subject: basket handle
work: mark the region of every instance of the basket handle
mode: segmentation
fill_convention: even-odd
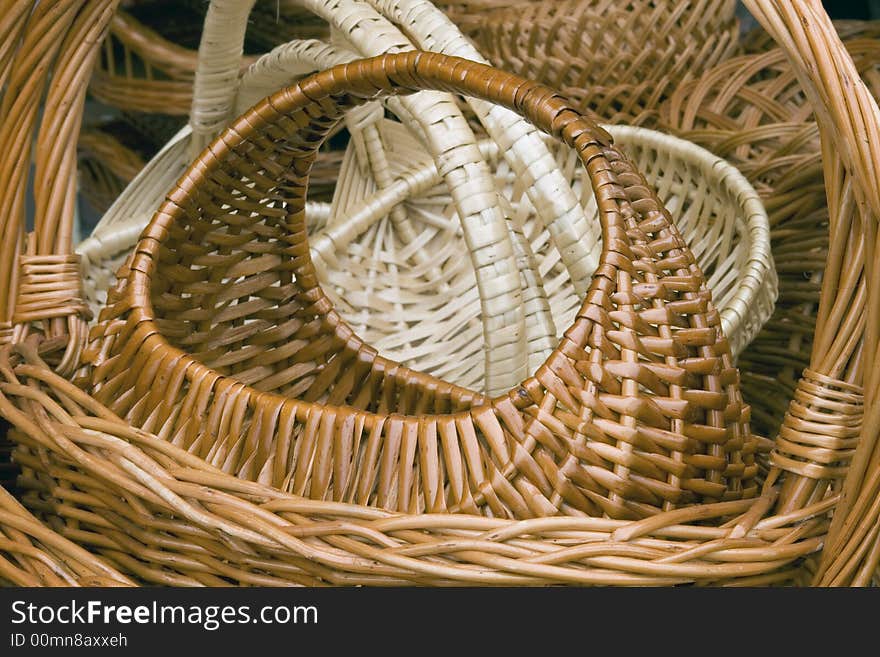
[[[76,200],[76,146],[88,81],[101,41],[119,0],[100,0],[93,2],[66,0],[54,3],[13,2],[14,10],[2,18],[9,19],[6,47],[0,50],[0,83],[7,82],[0,109],[0,149],[4,154],[3,185],[0,194],[0,232],[4,237],[0,250],[0,343],[21,341],[37,326],[49,337],[66,346],[57,371],[70,375],[77,366],[87,333],[88,308],[83,299],[79,260],[72,247]],[[34,230],[25,235],[25,198],[31,158],[31,134],[36,134],[34,181]],[[44,114],[37,119],[45,91]]]
[[[408,99],[406,109],[416,130],[424,135],[426,148],[438,162],[458,210],[476,276],[482,310],[486,389],[493,394],[507,389],[528,374],[529,347],[544,344],[539,338],[551,337],[530,335],[527,327],[552,328],[548,302],[531,307],[523,303],[524,276],[521,272],[513,237],[506,221],[491,172],[476,147],[476,137],[452,97],[434,93]],[[193,131],[191,153],[197,154],[231,117],[239,81],[238,75],[247,17],[255,0],[213,0],[209,8],[199,54],[191,120]],[[354,0],[335,2],[311,0],[303,5],[338,28],[347,27],[362,50],[389,50],[413,47],[408,38],[367,3]],[[403,241],[412,241],[416,236],[405,214],[392,212],[392,218]],[[375,152],[374,172],[380,185],[389,181],[387,153]],[[526,322],[526,308],[541,313],[541,322]],[[363,25],[369,25],[370,35],[364,35]]]
[[[698,499],[730,499],[755,495],[757,441],[750,436],[735,368],[703,275],[656,195],[599,127],[549,88],[471,61],[426,52],[408,52],[349,63],[315,74],[259,103],[222,133],[178,182],[146,230],[103,316],[105,323],[122,316],[134,332],[124,339],[126,355],[104,361],[105,348],[96,349],[94,384],[99,399],[109,399],[129,384],[125,378],[154,356],[174,362],[176,383],[168,389],[169,400],[198,379],[191,391],[212,391],[211,414],[232,403],[270,414],[283,407],[289,420],[331,427],[344,417],[378,437],[387,429],[392,451],[382,457],[376,503],[387,506],[396,479],[402,500],[409,500],[420,442],[412,442],[418,427],[441,429],[452,446],[460,429],[461,449],[450,448],[448,466],[480,490],[495,514],[554,514],[561,504],[618,517],[642,516]],[[348,109],[386,95],[411,93],[433,88],[479,98],[507,107],[576,150],[586,170],[596,198],[604,241],[600,262],[574,323],[537,372],[493,399],[478,398],[447,383],[382,358],[342,320],[320,286],[310,255],[305,210],[309,172],[320,145]],[[291,387],[289,395],[259,389],[206,365],[164,333],[153,305],[168,281],[156,272],[171,239],[201,244],[214,222],[227,223],[223,207],[237,205],[241,194],[264,205],[245,213],[255,234],[272,236],[272,252],[237,269],[198,273],[215,277],[218,304],[277,278],[285,300],[277,317],[306,322],[310,351],[296,341],[290,344],[308,358],[326,347],[333,363],[304,390]],[[286,421],[263,435],[244,464],[228,464],[250,478],[259,472],[282,483],[290,454],[291,425]],[[222,278],[263,268],[272,270],[240,289],[226,288]],[[358,476],[357,496],[371,497],[376,450]],[[330,461],[322,459],[311,485],[314,495],[325,494]],[[304,490],[313,462],[306,458],[297,469],[294,489]],[[375,407],[367,401],[379,380],[392,376]],[[395,448],[402,426],[407,425],[407,450]],[[471,508],[459,493],[450,508]],[[146,376],[131,384],[147,391]],[[432,470],[431,481],[443,480],[439,470]],[[149,414],[150,400],[135,411]],[[358,365],[340,375],[344,362]],[[259,387],[274,389],[278,377]],[[339,387],[326,389],[339,374]],[[236,234],[237,219],[226,225]],[[425,495],[444,506],[432,491]],[[124,397],[127,405],[141,393]],[[201,299],[203,309],[215,302]]]
[[[810,366],[803,374],[783,423],[772,463],[788,473],[779,501],[782,514],[823,496],[831,483],[841,490],[814,583],[821,585],[869,585],[880,560],[875,533],[880,517],[875,504],[880,466],[880,369],[877,365],[880,339],[880,287],[877,283],[878,257],[876,237],[880,212],[880,193],[875,182],[880,174],[880,111],[820,1],[804,0],[795,3],[776,0],[746,0],[746,6],[785,52],[814,110],[819,128],[829,213],[830,241],[822,285]]]

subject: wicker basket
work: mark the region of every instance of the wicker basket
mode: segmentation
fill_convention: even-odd
[[[4,155],[0,233],[4,236],[0,275],[4,297],[0,313],[0,348],[6,349],[9,341],[43,332],[46,347],[61,347],[59,364],[62,370],[79,358],[77,348],[65,350],[67,334],[84,338],[82,319],[76,259],[70,255],[74,202],[75,143],[89,69],[96,53],[90,45],[99,41],[112,14],[112,2],[7,3],[0,19],[0,140]],[[19,469],[9,462],[8,420],[18,412],[3,394],[20,391],[0,384],[0,521],[0,585],[30,586],[127,585],[133,582],[103,560],[59,535],[55,529],[40,522],[6,491]],[[25,202],[32,163],[36,231],[25,235]],[[40,422],[40,415],[24,419],[25,423]],[[40,103],[45,97],[46,107],[41,116]]]
[[[604,142],[605,133],[587,123],[577,126],[594,144],[589,158],[582,154],[597,201],[605,246],[598,270],[573,325],[535,377],[493,401],[383,359],[340,318],[319,286],[309,254],[303,207],[310,158],[334,121],[362,101],[341,96],[373,84],[383,71],[400,86],[409,75],[434,77],[438,86],[459,73],[472,96],[481,83],[500,99],[506,85],[524,85],[486,68],[467,68],[464,61],[416,54],[352,65],[302,82],[313,102],[297,90],[279,93],[247,113],[187,172],[144,233],[119,287],[112,294],[90,350],[94,396],[136,426],[169,437],[231,473],[320,498],[347,499],[408,511],[484,509],[497,516],[547,515],[571,504],[581,512],[634,518],[702,500],[738,499],[756,494],[755,442],[749,436],[727,342],[694,259],[631,165]],[[593,448],[545,452],[533,441],[542,434],[563,436],[566,420],[580,433],[618,437],[590,457]],[[653,428],[643,456],[630,456],[624,435],[638,420]],[[458,446],[438,461],[423,441],[440,437]],[[539,124],[549,130],[548,117],[568,111],[562,101],[547,98]],[[466,489],[451,497],[442,493],[448,481],[470,481]],[[690,373],[674,364],[687,358],[709,359]],[[703,445],[660,445],[675,434]],[[485,474],[465,455],[476,446]],[[657,362],[657,368],[630,367],[638,358]],[[623,490],[638,491],[638,503],[621,500]],[[223,422],[235,406],[240,409],[233,424]],[[187,212],[195,207],[238,210]],[[219,421],[193,424],[193,415]],[[635,214],[630,225],[613,223]],[[691,467],[673,467],[682,457]],[[420,491],[420,482],[440,489]],[[355,446],[373,444],[363,455]]]
[[[455,221],[449,222],[456,209],[447,202],[449,192],[415,171],[430,165],[417,141],[389,120],[377,125],[375,110],[346,121],[355,139],[349,154],[358,160],[348,164],[330,214],[330,234],[317,236],[320,253],[316,253],[322,279],[348,291],[353,304],[339,305],[369,341],[395,359],[466,387],[498,393],[540,365],[556,343],[557,328],[569,323],[586,275],[595,267],[594,242],[581,218],[572,225],[571,201],[559,195],[553,200],[539,188],[530,200],[514,199],[529,239],[514,231],[514,249],[518,249],[521,269],[526,262],[522,295],[527,343],[515,347],[506,336],[523,334],[516,323],[501,325],[493,314],[480,311],[500,276],[494,261],[493,282],[473,285],[474,267],[454,256],[467,248]],[[702,215],[690,224],[696,232],[713,227],[732,238],[738,233],[743,240],[719,240],[720,251],[700,248],[708,255],[703,264],[716,273],[712,281],[735,354],[749,341],[771,310],[776,278],[767,268],[766,239],[753,200],[743,187],[744,196],[725,200],[752,216],[753,230],[739,233],[734,221],[714,222],[714,203],[692,204]],[[351,58],[354,54],[313,41],[288,43],[257,63],[244,77],[231,113],[237,113],[290,78],[292,71],[320,68]],[[96,271],[88,288],[101,292],[118,262],[119,251],[134,244],[133,215],[140,226],[147,215],[147,207],[134,213],[126,205],[123,228],[115,221],[105,221],[79,250]],[[428,2],[377,2],[377,7],[427,47],[452,46],[472,58],[479,56],[463,42]],[[697,151],[676,148],[685,178],[698,171],[684,162],[702,157]],[[547,237],[533,215],[535,205],[560,249],[547,248]],[[555,193],[570,181],[549,176],[543,188]],[[414,186],[431,192],[416,205],[398,206],[414,196]],[[337,7],[329,19],[353,28],[344,8]],[[554,300],[541,283],[541,276],[553,275]],[[380,32],[368,47],[395,43]],[[654,164],[672,176],[671,163],[659,159]],[[442,266],[426,269],[425,253],[437,254],[431,259]],[[479,317],[483,317],[482,335],[496,337],[494,346],[481,337]],[[548,167],[535,160],[528,166],[532,172]],[[156,172],[165,176],[178,170],[162,166]],[[708,168],[702,169],[714,182],[721,179]],[[526,354],[527,361],[511,361],[517,352]],[[576,174],[573,161],[560,168]],[[568,271],[557,265],[560,251]],[[507,375],[484,377],[495,369]],[[354,216],[344,216],[351,207],[357,208]],[[128,243],[117,239],[120,234],[128,235]],[[215,90],[207,96],[215,100],[219,94]],[[495,131],[502,143],[509,139]],[[740,255],[725,261],[734,251]],[[748,326],[740,320],[748,314]],[[500,185],[511,187],[507,178]]]
[[[399,124],[388,121],[380,125],[381,138],[395,156],[390,169],[396,184],[377,191],[358,163],[355,150],[350,147],[341,171],[336,201],[327,224],[316,230],[310,228],[310,252],[320,280],[333,304],[359,336],[389,359],[471,389],[482,389],[483,365],[479,298],[472,267],[460,255],[466,248],[454,211],[449,208],[449,194],[433,163],[423,155],[421,147]],[[697,261],[704,270],[734,356],[751,340],[773,308],[777,285],[769,251],[766,215],[755,193],[733,167],[693,144],[645,129],[611,125],[610,132],[664,199],[685,239],[694,246]],[[516,190],[516,176],[498,160],[498,145],[488,139],[480,145],[494,167],[497,182],[511,200],[510,213],[535,255],[534,269],[541,278],[550,306],[554,337],[574,320],[580,301],[560,258],[521,190]],[[406,258],[413,246],[394,239],[388,211],[403,202],[413,216],[423,217],[423,229],[414,242],[435,253],[434,263],[443,269],[448,288],[426,287],[423,265]],[[596,205],[586,175],[574,154],[562,148],[557,157],[587,213],[595,222]]]
[[[791,64],[779,48],[767,52],[735,58],[707,72],[702,78],[683,84],[663,106],[661,124],[670,131],[701,144],[735,164],[758,190],[769,213],[774,260],[780,275],[780,298],[773,316],[742,357],[744,395],[752,404],[754,426],[765,435],[775,435],[794,393],[800,373],[810,364],[822,276],[828,247],[828,208],[822,170],[818,127]],[[859,72],[875,95],[880,91],[880,44],[874,40],[859,39],[844,42]],[[858,32],[851,24],[846,33]]]
[[[613,0],[567,0],[560,2],[532,2],[498,10],[483,17],[474,38],[481,49],[495,65],[545,83],[560,90],[586,110],[592,111],[604,121],[649,125],[655,122],[658,106],[681,82],[695,76],[733,54],[738,38],[738,22],[734,15],[735,3],[731,0],[690,0],[686,2],[655,2],[651,0],[633,0],[623,3]]]
[[[310,501],[225,475],[171,442],[134,428],[41,364],[34,350],[22,343],[5,375],[67,402],[45,427],[21,426],[17,438],[25,445],[42,445],[53,462],[69,464],[49,470],[22,450],[19,457],[40,484],[27,499],[60,519],[69,518],[64,531],[149,581],[183,583],[298,583],[535,584],[539,583],[668,584],[688,581],[757,584],[788,581],[799,576],[798,559],[820,549],[827,524],[827,512],[838,499],[832,495],[781,515],[768,515],[778,492],[778,469],[770,473],[761,497],[687,507],[635,521],[582,517],[556,517],[519,521],[446,514],[399,515],[345,503]],[[436,68],[437,55],[401,55],[356,68],[378,86],[391,83],[413,84],[421,78],[404,69],[398,80],[390,62],[402,62],[443,79],[443,87],[473,84],[473,92],[503,93],[542,128],[551,120],[565,140],[582,140],[586,158],[597,164],[615,151],[590,140],[574,110],[562,110],[559,100],[535,87],[494,73],[499,84],[485,85],[483,70],[469,63]],[[663,214],[654,213],[637,175],[621,189],[607,183],[599,188],[614,203],[623,201],[618,190],[643,198],[633,213],[651,212],[651,219],[630,236],[609,224],[606,244],[622,245],[660,227]],[[536,454],[570,444],[563,414],[547,433],[535,432]],[[590,299],[597,303],[613,283],[606,275],[626,260],[609,250]],[[406,454],[413,444],[433,445],[430,432],[391,421],[402,429],[397,446]],[[221,159],[235,153],[219,144],[196,168],[188,190]],[[311,97],[353,75],[332,72],[306,84]],[[48,402],[48,398],[18,395],[14,401],[32,413]],[[313,419],[315,446],[321,446],[331,425]],[[308,99],[294,92],[277,96],[274,107]],[[595,321],[582,316],[568,340],[589,339],[579,328]],[[533,406],[526,386],[507,403]],[[629,167],[619,159],[617,173],[606,169],[601,176],[609,182]],[[116,338],[123,338],[123,323],[107,320],[104,327],[117,326]],[[127,360],[117,356],[106,361],[105,372]],[[620,498],[625,506],[642,505],[636,496]],[[561,380],[554,385],[561,400],[568,394]],[[166,236],[153,231],[152,252]],[[494,483],[478,489],[491,499]],[[669,440],[673,436],[654,432],[651,440]],[[135,273],[143,258],[135,258],[134,278],[154,272]],[[569,356],[561,356],[547,372],[560,367]],[[480,73],[477,79],[459,74],[463,69]],[[275,418],[282,424],[294,417],[283,413]],[[572,495],[567,485],[558,489],[560,496]],[[228,392],[241,395],[242,386],[232,386]],[[601,448],[602,441],[588,440],[586,444]],[[267,120],[268,105],[258,111]],[[441,441],[451,447],[448,432]]]
[[[832,467],[821,450],[808,450],[799,457],[816,459],[797,470],[775,467],[767,476],[760,498],[675,509],[638,521],[582,517],[548,517],[521,521],[453,514],[395,514],[358,505],[308,500],[225,475],[162,438],[134,429],[46,366],[32,347],[34,338],[16,345],[16,353],[0,352],[4,396],[31,417],[46,418],[38,425],[12,413],[32,489],[26,501],[59,521],[58,529],[150,582],[189,584],[320,584],[539,584],[543,583],[666,584],[689,582],[755,585],[804,580],[809,574],[799,559],[816,553],[825,544],[828,514],[841,499],[814,486],[812,496],[791,495],[803,481],[841,482],[848,456],[838,444],[831,445]],[[880,467],[865,457],[845,483],[846,514],[836,514],[847,551],[824,552],[832,565],[847,566],[832,583],[862,583],[874,571],[870,515],[847,525],[852,512],[871,511],[861,500],[876,498],[870,484]],[[820,4],[810,3],[795,14],[786,3],[750,3],[800,39],[788,48],[817,70],[813,49],[796,50],[806,37],[821,41],[846,68],[847,58],[825,23]],[[814,87],[818,101],[832,110],[832,124],[844,138],[822,155],[833,163],[835,153],[856,154],[863,142],[844,129],[869,116],[869,133],[880,125],[875,104],[858,90],[851,98],[866,110],[857,114],[835,113],[840,83],[857,79],[851,69]],[[806,380],[802,391],[813,407],[842,383],[816,373]],[[536,112],[546,98],[520,87],[505,87],[512,103],[523,103],[526,112]],[[575,139],[573,113],[554,114],[560,134]],[[827,426],[830,432],[839,424],[840,399],[859,395],[841,390]],[[847,244],[850,225],[832,225],[832,244]],[[792,412],[785,420],[796,433],[807,429]],[[827,181],[829,190],[845,189],[844,175]],[[42,458],[28,458],[29,450],[39,445]],[[871,440],[860,443],[859,454],[874,447]],[[877,413],[868,394],[868,414]],[[405,433],[399,445],[412,444]]]

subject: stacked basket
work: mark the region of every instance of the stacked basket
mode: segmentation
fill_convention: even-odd
[[[191,132],[172,142],[117,203],[117,213],[157,209],[124,265],[81,355],[85,312],[69,252],[70,205],[41,195],[34,234],[14,244],[7,290],[13,293],[0,361],[0,410],[12,425],[24,502],[55,530],[12,535],[25,575],[7,579],[31,583],[45,552],[70,572],[168,584],[678,584],[770,584],[815,581],[828,584],[866,583],[877,566],[876,448],[877,334],[872,235],[880,207],[873,187],[880,115],[818,3],[748,2],[751,9],[782,46],[818,114],[832,237],[816,332],[830,337],[830,350],[815,352],[774,443],[752,435],[726,328],[695,251],[722,289],[731,270],[751,272],[733,285],[734,334],[753,331],[770,261],[712,247],[734,235],[760,234],[763,211],[702,226],[695,205],[665,159],[673,149],[659,142],[637,160],[663,191],[670,209],[609,134],[551,89],[465,59],[409,50],[413,44],[478,56],[465,41],[438,29],[450,25],[422,0],[323,2],[304,3],[335,26],[333,44],[293,44],[272,56],[289,78],[259,77],[283,88],[247,110],[247,78],[238,86],[239,55],[205,50],[205,82],[232,79],[209,94],[197,82]],[[444,280],[432,256],[455,236],[431,240],[457,222],[476,278],[488,395],[389,360],[359,335],[333,305],[347,290],[324,290],[336,258],[382,259],[360,248],[364,226],[398,230],[399,246],[421,236],[424,256],[411,255],[427,280]],[[342,185],[330,206],[306,206],[309,174],[319,148],[342,120],[354,128]],[[581,303],[557,343],[553,312],[552,272],[568,277]],[[101,32],[113,4],[68,1],[67,26]],[[717,175],[755,207],[747,184],[711,157],[711,166],[690,178],[698,189]],[[80,86],[63,84],[65,70],[80,71],[93,52],[85,48],[56,68],[50,94],[71,94],[81,104]],[[435,162],[413,159],[413,169],[382,168],[391,142],[407,154],[421,138]],[[416,92],[433,89],[478,99],[471,107],[489,135],[481,144],[457,101]],[[586,228],[591,202],[603,232],[595,272]],[[24,232],[22,203],[5,205],[7,234]],[[555,153],[513,111],[564,146]],[[173,186],[160,186],[188,157],[198,154]],[[70,548],[70,540],[93,551],[104,571]],[[377,195],[376,210],[352,215],[351,207]],[[338,57],[339,66],[306,77],[324,58]],[[60,171],[52,150],[36,177]],[[351,62],[366,49],[405,51]],[[438,125],[456,127],[455,141],[438,141]],[[523,157],[525,144],[541,149],[540,166]],[[59,20],[42,2],[31,20]],[[834,52],[833,60],[813,61],[818,44]],[[215,2],[216,18],[242,4]],[[450,196],[442,225],[436,213],[444,193]],[[632,145],[649,143],[649,134],[634,132]],[[10,189],[23,190],[21,176],[9,178]],[[390,128],[385,110],[401,118]]]

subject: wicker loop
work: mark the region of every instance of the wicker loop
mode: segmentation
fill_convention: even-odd
[[[77,253],[64,255],[23,255],[19,257],[20,273],[16,312],[13,319],[13,323],[23,323],[73,315],[91,319],[91,311],[84,300],[80,270],[80,257]]]
[[[864,400],[861,387],[826,376],[806,368],[796,389],[776,442],[776,447],[771,456],[771,463],[783,469],[812,479],[840,479],[844,476],[857,444],[864,413]]]

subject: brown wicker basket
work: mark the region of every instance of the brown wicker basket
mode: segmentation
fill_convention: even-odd
[[[88,3],[62,0],[58,2],[7,2],[0,17],[0,143],[4,155],[0,191],[0,232],[3,236],[0,275],[3,299],[0,309],[0,349],[28,334],[43,333],[45,347],[60,349],[54,362],[64,370],[78,359],[78,348],[65,349],[70,334],[81,344],[84,335],[76,258],[70,254],[74,211],[76,139],[86,86],[97,43],[109,22],[115,3],[105,0]],[[39,521],[7,492],[20,469],[9,461],[8,422],[17,412],[5,395],[0,398],[0,585],[30,586],[127,585],[133,582],[101,559],[59,535],[54,528]],[[35,232],[25,234],[25,202],[32,163],[34,198],[36,209]],[[46,106],[40,117],[40,104],[45,98]]]
[[[534,2],[495,11],[484,16],[473,38],[494,65],[545,83],[562,91],[570,98],[605,121],[649,125],[655,122],[658,105],[681,83],[733,55],[739,31],[732,0],[689,0],[685,2],[654,2],[650,0],[566,0],[558,2]]]
[[[699,267],[665,211],[629,162],[610,146],[610,138],[547,91],[489,69],[427,53],[346,66],[306,80],[293,90],[272,96],[239,119],[184,176],[148,228],[92,337],[93,393],[134,426],[169,436],[228,472],[321,499],[346,500],[409,511],[477,511],[504,517],[550,516],[569,506],[583,513],[634,519],[692,503],[747,498],[757,494],[756,441],[750,437],[729,349]],[[461,75],[461,91],[511,105],[519,95],[535,97],[522,109],[548,132],[558,134],[565,119],[596,195],[605,244],[599,267],[573,326],[537,373],[507,395],[491,400],[389,362],[358,338],[334,310],[317,281],[309,253],[303,208],[310,163],[332,124],[364,97],[430,84],[447,85],[453,75]],[[449,445],[442,455],[428,445],[440,440]],[[208,420],[193,424],[193,413]]]
[[[821,583],[864,583],[876,566],[876,518],[870,515],[880,469],[873,451],[878,423],[866,422],[854,469],[845,480],[843,504],[837,490],[846,472],[847,448],[836,442],[800,452],[798,469],[773,467],[759,497],[676,509],[636,521],[570,516],[513,520],[457,514],[398,514],[347,503],[310,500],[226,475],[162,437],[136,429],[47,367],[35,348],[38,335],[0,351],[1,397],[24,412],[4,412],[16,426],[30,505],[55,521],[60,531],[105,555],[108,560],[150,582],[186,584],[396,584],[536,584],[549,583],[650,584],[699,583],[756,584],[802,581],[811,573],[800,560],[818,552],[826,542],[829,511],[837,505],[835,545],[822,569],[838,568],[838,576]],[[835,134],[837,150],[823,149],[830,198],[847,187],[845,171],[836,168],[835,153],[843,153],[860,181],[876,180],[866,159],[880,138],[866,144],[846,127],[860,125],[866,134],[876,135],[880,121],[875,103],[857,87],[849,98],[839,90],[857,79],[818,2],[796,8],[765,0],[749,3],[767,25],[774,24],[790,55],[805,60],[799,71],[817,106],[826,110],[819,123]],[[801,387],[810,416],[799,421],[795,404],[785,423],[796,434],[809,435],[810,422],[826,421],[820,431],[833,432],[839,421],[840,400],[857,396],[834,378],[815,373]],[[538,112],[557,100],[520,81],[502,88],[509,102],[543,126]],[[590,140],[572,109],[551,116],[557,133],[569,142],[581,139],[597,164],[609,152]],[[360,63],[357,73],[376,73],[361,93],[372,93],[390,82],[411,86],[420,78],[409,70],[399,81],[373,62],[370,68]],[[814,53],[832,51],[840,68],[815,85],[809,73],[818,69]],[[312,79],[302,90],[317,98],[321,90],[343,82],[342,68]],[[449,89],[468,81],[457,74],[475,66],[464,62],[459,69],[430,70]],[[832,224],[832,245],[845,245],[862,224]],[[194,172],[196,181],[216,158],[234,157],[221,140]],[[880,206],[868,188],[861,191],[869,201],[864,226],[875,225]],[[616,248],[645,234],[631,228],[632,235],[608,232]],[[539,441],[568,434],[564,423],[535,437]],[[436,56],[403,55],[382,60],[435,62]],[[624,190],[608,184],[601,189],[623,203]],[[848,254],[842,249],[832,249],[827,270]],[[607,289],[615,282],[604,277],[611,267],[600,271],[598,288]],[[841,111],[840,99],[850,100],[863,111]],[[879,410],[868,387],[868,419]],[[411,448],[411,433],[401,433],[398,447]],[[796,494],[804,481],[812,484],[811,495]],[[118,366],[138,367],[121,354]],[[166,236],[155,234],[154,252]],[[617,174],[607,169],[602,178],[609,181]],[[313,434],[323,445],[324,428]],[[282,98],[308,100],[294,92]],[[872,362],[874,355],[866,349],[859,352]],[[852,330],[857,343],[864,326]],[[802,47],[812,40],[825,48]],[[220,420],[237,421],[237,411]],[[43,343],[47,357],[54,345]],[[127,312],[120,304],[110,312]],[[874,344],[869,327],[866,344]],[[794,32],[794,43],[782,38]]]

